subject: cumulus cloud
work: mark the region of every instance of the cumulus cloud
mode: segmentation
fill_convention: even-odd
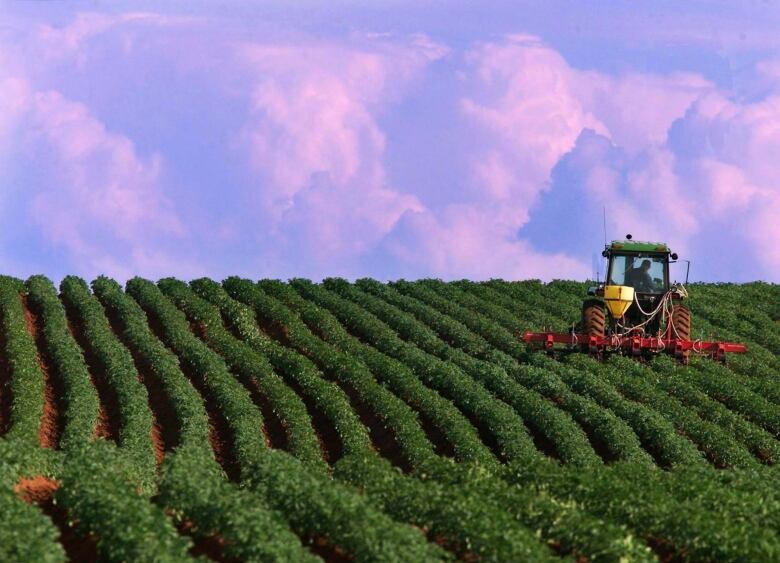
[[[27,55],[24,47],[42,48],[35,32],[29,44],[0,46],[0,80],[0,161],[3,165],[4,193],[4,220],[10,227],[4,236],[26,239],[27,246],[36,239],[61,252],[56,268],[67,264],[79,272],[104,273],[125,277],[141,271],[150,271],[151,263],[146,257],[150,254],[163,255],[159,239],[181,238],[186,234],[183,224],[158,186],[162,159],[158,154],[142,159],[130,138],[107,129],[86,105],[69,99],[57,90],[42,88],[36,83],[41,68],[26,68]],[[65,36],[63,50],[75,49],[90,32],[97,33],[104,18],[85,18],[61,31]],[[44,42],[56,42],[52,36],[46,36]]]
[[[264,228],[273,230],[288,256],[293,249],[299,263],[319,269],[328,265],[348,263],[363,254],[389,232],[406,211],[422,211],[422,204],[412,195],[388,185],[384,160],[386,138],[376,118],[387,104],[392,103],[427,65],[446,54],[446,49],[421,36],[399,39],[364,35],[349,42],[315,42],[311,45],[247,44],[240,46],[240,55],[256,77],[251,91],[250,120],[242,135],[248,142],[250,161],[260,180],[253,197],[270,222]]]
[[[19,45],[0,43],[0,164],[10,162],[26,188],[15,193],[15,207],[49,247],[61,251],[71,268],[119,275],[213,274],[227,264],[245,264],[246,275],[349,275],[528,278],[583,277],[591,273],[589,257],[601,242],[602,208],[607,205],[611,234],[664,240],[713,267],[699,270],[707,277],[739,279],[740,271],[776,280],[780,270],[779,191],[776,157],[780,148],[780,75],[775,58],[755,67],[751,96],[740,96],[693,73],[606,72],[577,68],[535,35],[514,35],[453,52],[424,35],[360,34],[326,38],[285,30],[261,35],[249,29],[150,13],[80,14],[68,26],[36,25],[16,35]],[[397,170],[413,163],[397,161],[398,123],[417,118],[419,88],[431,88],[431,72],[450,81],[440,106],[449,119],[431,139],[451,140],[454,186],[430,175],[431,187],[398,180]],[[142,68],[136,76],[166,76],[147,96],[173,95],[159,106],[168,113],[171,145],[156,146],[158,131],[131,126],[150,117],[110,105],[112,89],[125,86],[100,77],[112,56]],[[59,84],[72,63],[93,89],[81,100],[74,80]],[[192,156],[206,154],[227,164],[200,167]],[[423,148],[414,165],[420,167],[438,151]],[[215,175],[195,179],[202,169]],[[228,167],[232,176],[217,176]]]
[[[450,264],[446,270],[456,277],[459,269],[451,265],[472,263],[460,273],[470,275],[489,264],[498,275],[551,277],[560,276],[584,277],[591,272],[582,252],[564,253],[574,237],[582,241],[582,235],[565,228],[573,219],[564,217],[539,229],[533,241],[523,237],[535,205],[543,194],[551,189],[551,173],[564,156],[575,150],[583,131],[590,131],[618,147],[626,160],[641,152],[642,167],[629,170],[625,193],[618,191],[609,164],[589,162],[595,169],[587,171],[585,186],[603,200],[610,197],[612,208],[641,225],[645,233],[663,235],[663,223],[675,223],[677,234],[693,232],[696,225],[689,202],[682,196],[674,169],[675,156],[665,149],[647,150],[663,143],[670,125],[684,114],[695,100],[714,86],[696,75],[678,73],[666,76],[631,73],[619,76],[575,69],[557,52],[532,35],[512,35],[499,42],[480,44],[466,54],[467,71],[463,76],[468,94],[460,102],[465,125],[480,141],[471,158],[470,204],[451,205],[440,217],[429,217],[417,227],[422,238],[438,239],[437,254],[448,254],[448,258],[430,262]],[[647,193],[654,193],[645,209],[634,208],[627,200]],[[544,237],[560,240],[556,253],[546,254],[538,249],[549,249]],[[564,198],[558,199],[558,208],[574,215],[578,209]],[[477,240],[483,253],[472,252]],[[647,212],[659,220],[646,220]],[[412,254],[410,241],[405,256]],[[562,237],[560,225],[569,236]]]
[[[31,219],[51,243],[65,248],[82,267],[103,267],[116,274],[123,261],[125,272],[141,264],[134,264],[134,256],[142,256],[141,248],[153,245],[156,237],[183,237],[185,230],[171,205],[160,192],[157,185],[161,163],[158,155],[145,159],[139,157],[132,142],[124,136],[111,132],[82,104],[68,100],[57,91],[35,93],[31,102],[30,129],[25,140],[28,149],[47,172],[31,200],[30,211]],[[109,268],[104,256],[107,243],[115,250],[114,266]]]

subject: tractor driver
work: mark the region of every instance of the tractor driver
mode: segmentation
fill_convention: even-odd
[[[633,268],[626,275],[626,284],[633,287],[638,291],[653,291],[654,287],[653,281],[649,273],[651,266],[651,260],[645,258],[639,267]]]

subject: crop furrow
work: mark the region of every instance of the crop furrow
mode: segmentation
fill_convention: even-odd
[[[31,310],[37,317],[34,321],[41,353],[45,367],[44,371],[51,383],[48,387],[56,395],[53,402],[59,407],[59,418],[61,422],[61,432],[49,430],[50,426],[46,424],[41,425],[48,447],[60,447],[64,449],[87,443],[92,440],[98,419],[100,404],[98,396],[89,374],[80,349],[78,345],[68,332],[65,311],[51,282],[42,276],[33,276],[26,283],[28,294],[27,298]]]
[[[243,341],[259,353],[265,355],[277,371],[283,375],[287,384],[298,393],[309,409],[315,427],[321,430],[334,429],[334,434],[321,436],[327,441],[329,460],[333,464],[343,455],[366,453],[372,449],[368,430],[352,410],[348,398],[338,386],[324,378],[319,370],[311,361],[292,350],[285,347],[261,331],[257,322],[257,315],[254,309],[232,297],[219,285],[212,282],[195,287],[196,293],[218,306],[227,323]]]
[[[479,460],[488,464],[493,463],[495,458],[481,442],[473,426],[450,402],[422,383],[407,366],[396,360],[363,343],[348,333],[332,313],[302,298],[291,286],[271,281],[265,281],[260,283],[265,291],[273,295],[297,312],[313,333],[336,348],[361,360],[379,381],[416,411],[426,435],[434,445],[437,454],[456,457],[465,460]],[[357,311],[357,306],[342,300],[338,303],[348,311]],[[334,301],[340,299],[333,296]]]

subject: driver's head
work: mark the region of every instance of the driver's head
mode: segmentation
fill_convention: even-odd
[[[641,267],[644,271],[648,271],[651,267],[651,261],[647,259],[646,259],[642,261]]]

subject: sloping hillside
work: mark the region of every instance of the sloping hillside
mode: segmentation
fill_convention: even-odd
[[[124,289],[111,279],[66,278],[58,289],[38,275],[26,281],[0,278],[0,560],[179,560],[201,555],[216,560],[432,561],[442,559],[528,561],[564,559],[582,561],[773,561],[780,555],[780,381],[780,287],[766,284],[689,286],[695,337],[747,342],[749,354],[730,357],[727,366],[694,356],[686,368],[664,355],[644,364],[615,355],[603,364],[580,353],[556,359],[527,350],[517,337],[525,330],[566,330],[579,315],[586,284],[571,282],[396,282],[327,280],[323,283],[203,279],[192,282],[131,280]]]

